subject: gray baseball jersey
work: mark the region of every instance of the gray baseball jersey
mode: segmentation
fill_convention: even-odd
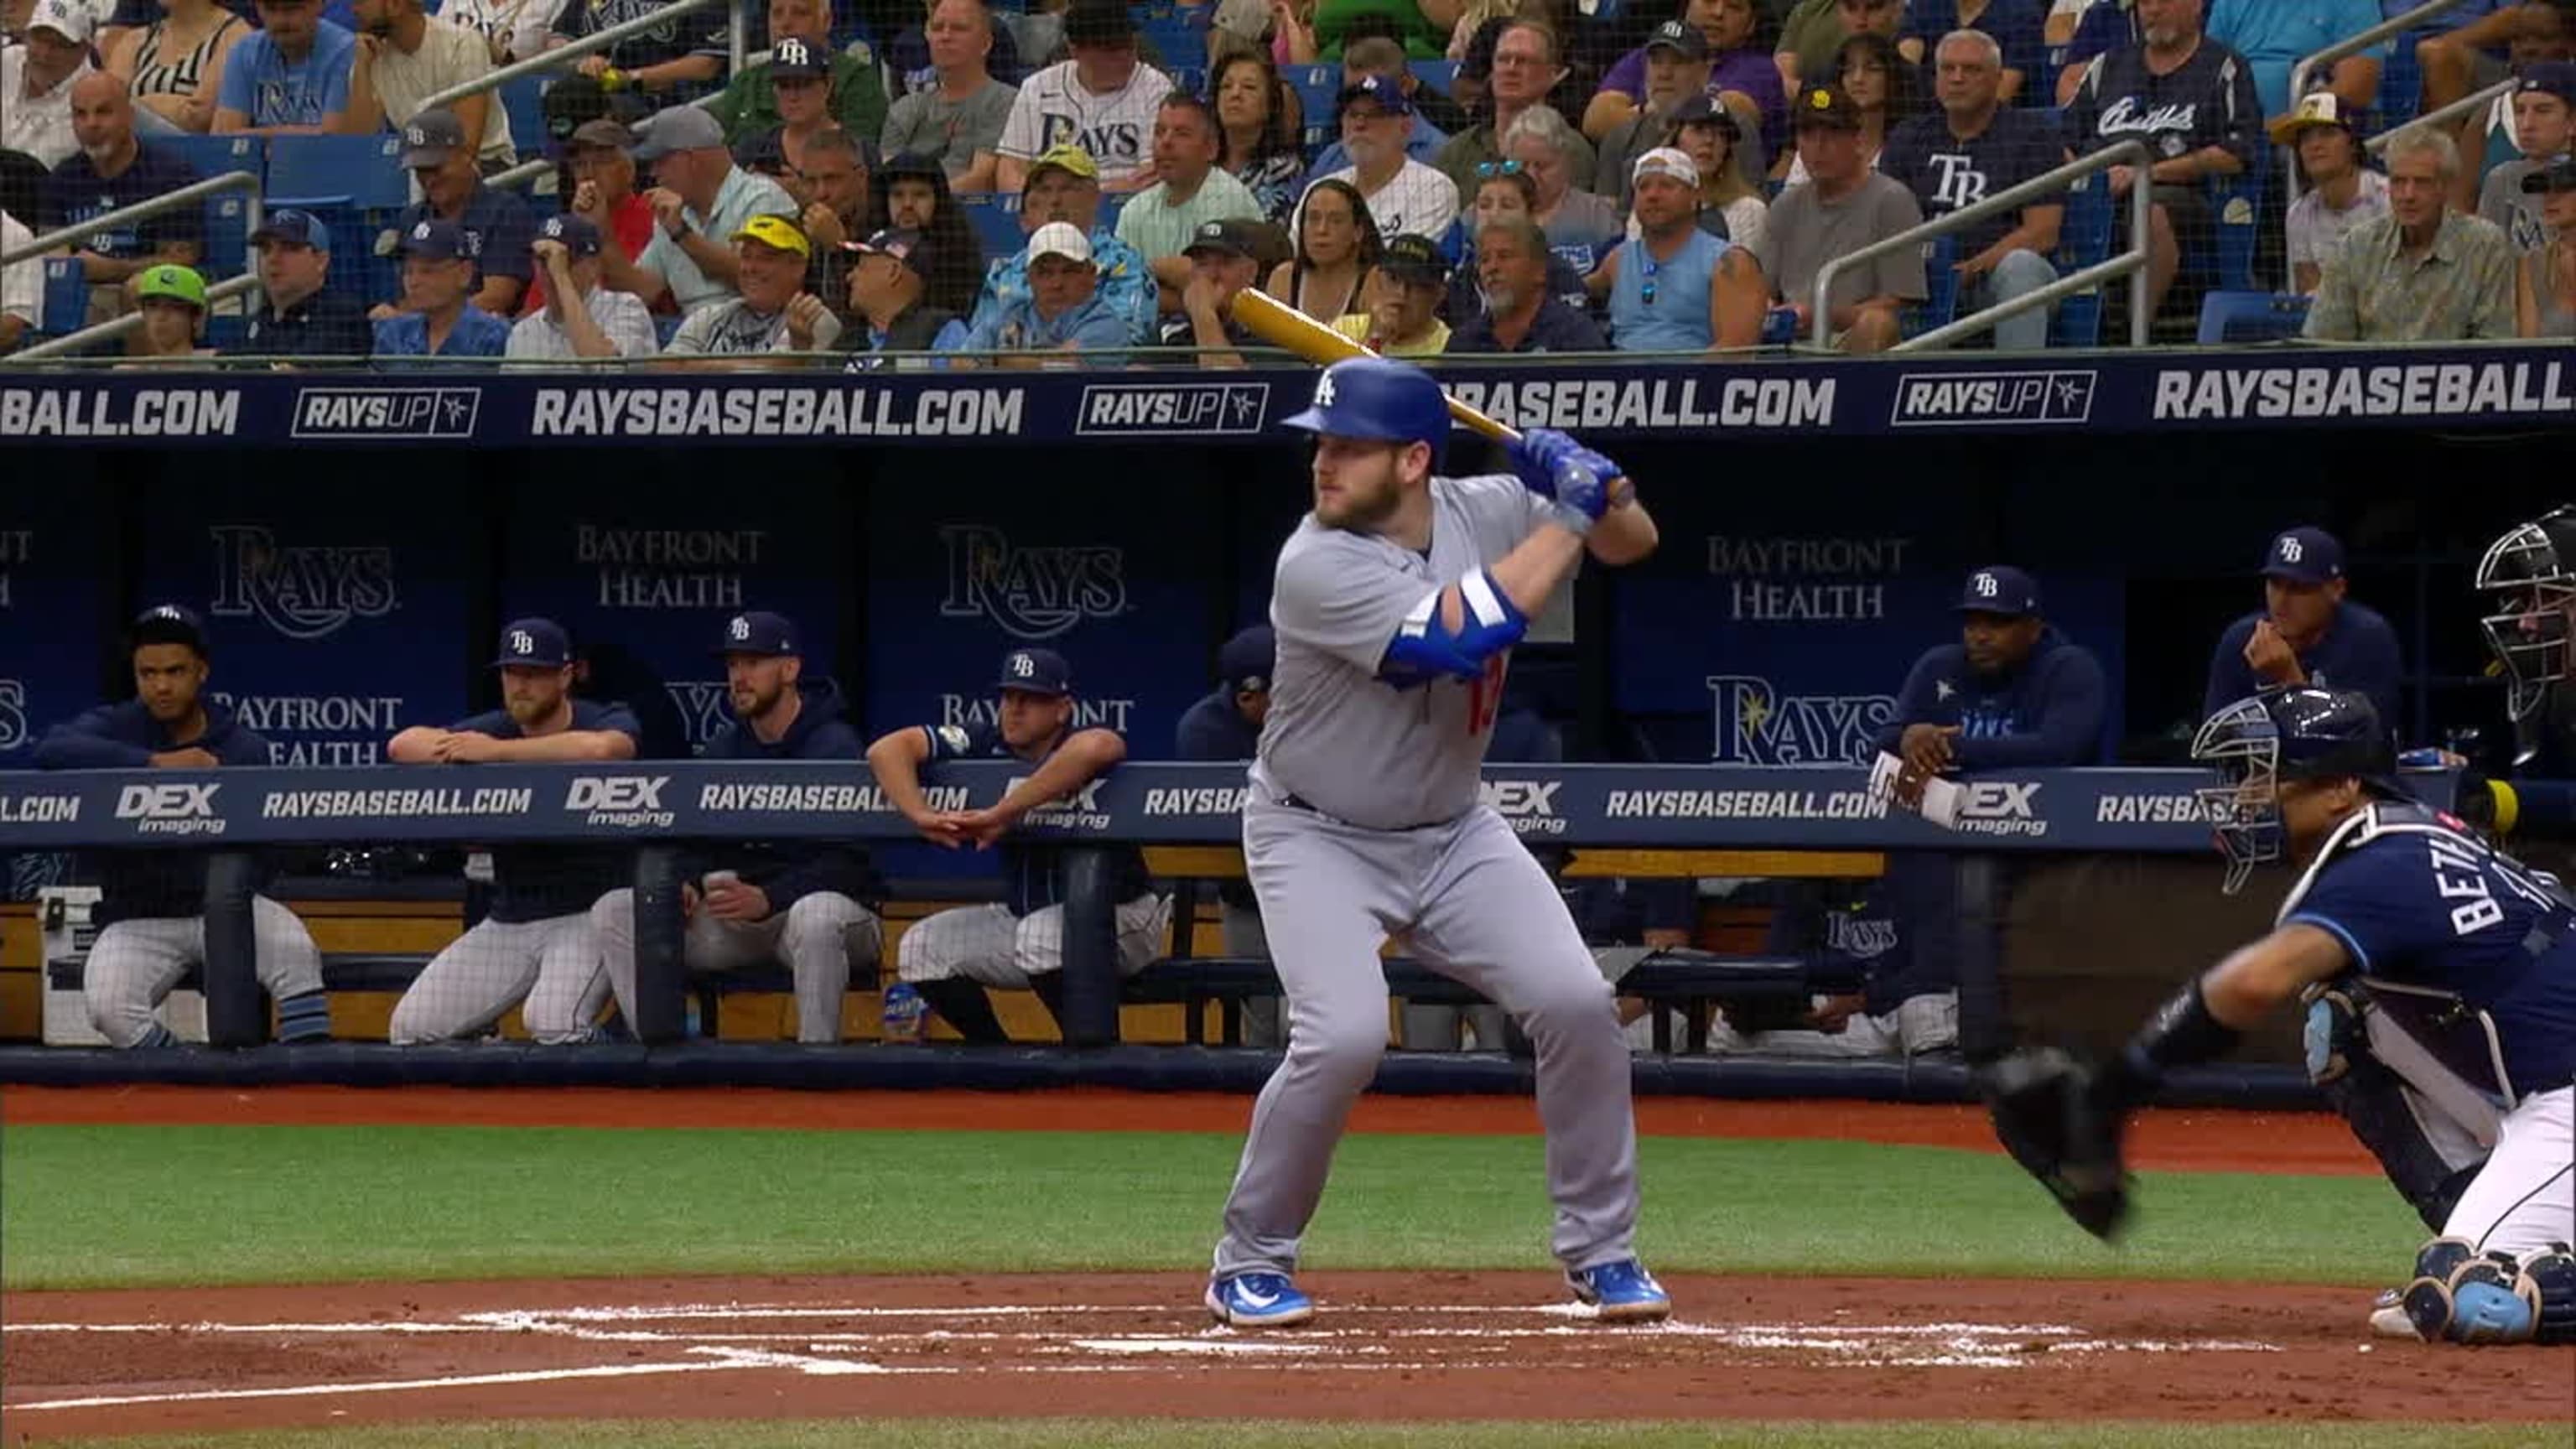
[[[1279,552],[1270,617],[1278,639],[1270,708],[1253,774],[1276,793],[1296,796],[1329,816],[1373,829],[1396,829],[1454,819],[1476,804],[1483,755],[1500,701],[1501,659],[1478,680],[1443,679],[1399,689],[1379,679],[1380,660],[1408,617],[1428,608],[1445,585],[1504,557],[1528,536],[1547,506],[1515,478],[1500,475],[1430,481],[1435,521],[1427,557],[1384,538],[1324,526],[1309,515]]]

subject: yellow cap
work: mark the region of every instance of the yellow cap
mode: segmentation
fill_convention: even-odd
[[[781,251],[791,252],[801,257],[811,257],[810,243],[800,228],[787,218],[773,215],[761,215],[750,218],[733,235],[734,240],[750,239]]]
[[[2278,145],[2294,145],[2299,137],[2309,130],[2325,127],[2352,129],[2351,119],[2342,116],[2339,98],[2332,90],[2317,90],[2302,98],[2290,115],[2280,118],[2269,127],[2270,138]]]
[[[1082,147],[1069,143],[1061,143],[1045,150],[1030,164],[1028,175],[1032,179],[1043,169],[1060,169],[1085,180],[1097,181],[1101,175],[1096,160]]]

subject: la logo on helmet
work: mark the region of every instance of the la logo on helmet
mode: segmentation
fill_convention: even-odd
[[[1317,407],[1330,407],[1335,401],[1335,385],[1329,370],[1320,377],[1313,401]]]

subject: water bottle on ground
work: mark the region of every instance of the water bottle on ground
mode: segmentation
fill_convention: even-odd
[[[922,1044],[926,1035],[927,1003],[913,984],[898,981],[888,986],[883,993],[882,1040],[891,1044]]]

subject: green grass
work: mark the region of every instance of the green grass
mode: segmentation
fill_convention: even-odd
[[[307,1281],[654,1274],[1093,1270],[1202,1269],[1240,1144],[1232,1134],[595,1131],[537,1128],[17,1126],[0,1135],[0,1286],[13,1290]],[[2072,1227],[2029,1179],[1994,1154],[1861,1144],[1648,1138],[1641,1145],[1647,1199],[1641,1246],[1659,1271],[2202,1278],[2377,1284],[2423,1235],[2408,1210],[2377,1179],[2151,1173],[2142,1181],[2137,1227],[2121,1247],[2107,1249]],[[1306,1252],[1312,1268],[1542,1268],[1548,1221],[1538,1140],[1520,1137],[1360,1136],[1346,1141]]]
[[[1227,1425],[1220,1442],[1228,1449],[1665,1449],[2114,1449],[2114,1445],[2178,1449],[2412,1449],[2429,1441],[2423,1426],[2316,1426],[2133,1424],[2076,1425],[1899,1424],[1502,1424],[1469,1425]],[[93,1449],[593,1449],[846,1449],[849,1445],[903,1446],[907,1449],[1197,1449],[1212,1442],[1202,1422],[1106,1421],[839,1421],[824,1423],[558,1424],[444,1425],[427,1428],[169,1436],[81,1441]],[[2565,1444],[2563,1426],[2444,1426],[2437,1441],[2446,1449],[2518,1449]]]

